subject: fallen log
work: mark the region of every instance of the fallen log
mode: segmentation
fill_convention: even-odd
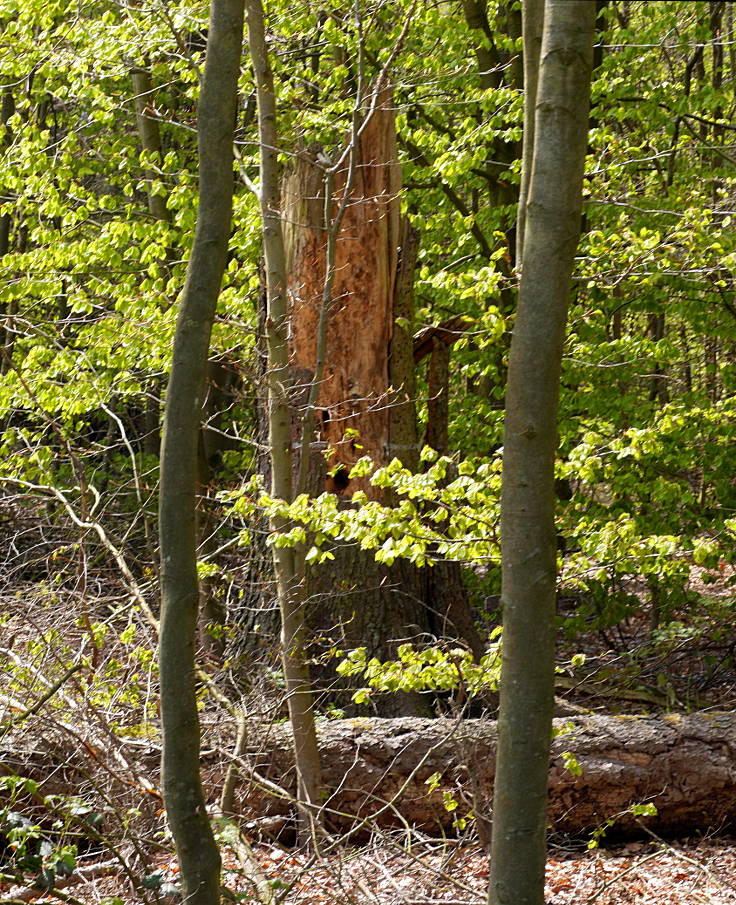
[[[668,834],[728,828],[736,823],[736,714],[729,712],[655,716],[584,715],[556,721],[550,767],[549,820],[554,831],[570,835],[590,833],[615,818],[609,835],[626,836],[641,833],[641,821],[653,831]],[[496,725],[493,721],[407,718],[388,719],[366,718],[321,722],[319,732],[323,776],[328,786],[327,821],[334,829],[366,831],[377,824],[384,828],[411,825],[429,832],[452,832],[456,821],[473,811],[482,823],[489,819],[495,759]],[[270,731],[268,747],[257,751],[254,745],[244,758],[252,777],[239,789],[237,811],[250,820],[288,815],[290,803],[259,786],[254,773],[291,790],[294,784],[287,725]],[[633,804],[655,804],[657,815],[642,817],[631,811]]]

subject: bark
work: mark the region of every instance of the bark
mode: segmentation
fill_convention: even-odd
[[[200,537],[199,558],[210,558],[217,548],[218,512],[214,491],[216,484],[214,478],[221,463],[223,452],[238,445],[223,430],[223,414],[234,405],[236,388],[239,378],[237,365],[223,357],[208,359],[205,397],[202,408],[202,424],[198,449],[199,465],[197,493],[199,533]],[[220,662],[225,652],[226,642],[227,607],[222,592],[221,584],[214,575],[200,579],[200,637],[203,648],[216,662]]]
[[[505,83],[512,87],[520,88],[523,75],[518,55],[514,55],[510,58],[500,52],[495,45],[496,36],[489,22],[485,0],[463,0],[462,9],[468,28],[472,31],[479,31],[483,37],[475,43],[474,50],[479,68],[480,87],[485,91],[496,89]],[[491,203],[495,205],[512,205],[517,199],[516,187],[508,178],[509,165],[518,157],[517,143],[495,139],[490,150],[490,158],[485,165],[491,196]],[[515,40],[521,36],[521,13],[511,4],[507,4],[500,9],[494,26]]]
[[[433,344],[428,371],[428,397],[426,445],[436,450],[441,455],[447,455],[449,448],[449,380],[450,346],[443,341],[441,337],[436,336],[433,340]]]
[[[416,378],[413,348],[414,298],[414,279],[419,246],[419,233],[405,217],[400,223],[400,242],[398,268],[393,303],[393,325],[389,356],[389,382],[394,394],[390,402],[389,417],[389,458],[398,458],[409,470],[416,471],[419,466],[419,457],[416,400]]]
[[[556,832],[574,835],[590,833],[612,817],[617,818],[607,836],[635,836],[641,834],[639,820],[626,810],[633,804],[652,802],[658,813],[641,821],[655,832],[670,834],[728,828],[736,823],[736,715],[730,712],[651,717],[590,715],[555,720],[555,728],[564,733],[555,739],[545,770],[549,786],[547,817]],[[343,831],[355,827],[360,819],[384,827],[417,826],[431,835],[453,831],[453,820],[475,806],[485,811],[491,798],[497,746],[496,724],[491,721],[467,720],[365,719],[321,722],[319,736],[324,773],[328,780],[329,821]],[[256,771],[287,787],[294,786],[287,733],[273,735],[267,752],[253,750],[245,756]],[[238,790],[236,807],[246,818],[288,814],[288,805],[247,784]],[[457,813],[444,810],[442,793],[451,791],[460,803]],[[563,754],[573,754],[582,772],[578,776],[565,768]],[[436,772],[441,774],[440,786],[432,793],[425,781]]]
[[[3,314],[3,322],[0,331],[0,374],[5,374],[11,367],[14,338],[13,316],[14,316],[16,303],[14,299],[6,304]],[[5,152],[10,145],[12,138],[7,124],[15,110],[14,98],[10,88],[5,88],[2,93],[2,99],[0,103],[0,122],[3,127],[2,148]],[[10,213],[0,214],[0,259],[10,252],[11,218]]]
[[[524,83],[524,129],[522,143],[522,167],[518,211],[516,245],[516,268],[520,268],[522,260],[527,198],[529,187],[535,136],[535,115],[544,19],[544,0],[523,0],[522,10]]]
[[[649,392],[649,400],[663,406],[669,402],[668,378],[664,366],[658,361],[654,361]],[[649,337],[655,342],[661,342],[665,337],[665,312],[653,312],[648,315],[648,329]]]
[[[153,110],[154,90],[151,83],[150,72],[145,68],[136,68],[131,71],[131,78],[134,95],[134,104],[136,115],[136,124],[142,149],[149,154],[158,155],[160,160],[163,156],[163,148],[158,120]],[[143,420],[144,432],[142,447],[145,453],[158,458],[160,454],[160,401],[161,389],[159,380],[155,379],[149,383],[145,396],[145,408]],[[147,200],[149,212],[153,219],[168,223],[171,219],[166,197],[152,191],[156,175],[149,167],[144,171],[147,188]],[[173,251],[169,249],[166,256],[166,260],[161,262],[160,270],[163,276],[168,276],[171,262],[173,258]]]
[[[497,89],[504,84],[515,89],[522,89],[523,66],[518,54],[507,55],[499,51],[495,43],[496,35],[489,22],[486,0],[463,0],[462,6],[464,18],[471,32],[480,32],[483,39],[475,42],[474,51],[479,67],[480,88],[484,91]],[[488,158],[483,167],[483,173],[488,185],[488,199],[491,205],[502,208],[514,205],[518,200],[517,185],[509,178],[511,165],[517,160],[521,149],[518,142],[494,138],[488,149]],[[495,28],[514,40],[522,36],[522,14],[515,4],[503,4],[498,7]],[[499,260],[498,265],[509,279],[515,267],[516,237],[516,224],[512,221],[505,230],[508,244],[507,256]],[[500,294],[501,310],[506,314],[511,313],[513,300],[509,285],[501,287]],[[481,249],[487,257],[491,257],[491,249],[482,234]],[[488,382],[482,380],[480,389],[486,396],[489,390]],[[472,229],[479,232],[477,225]]]
[[[220,899],[220,858],[207,815],[199,769],[200,736],[195,686],[195,638],[198,608],[196,492],[201,419],[211,329],[227,256],[232,208],[233,180],[233,139],[243,28],[243,0],[212,0],[207,57],[198,110],[199,202],[196,231],[176,328],[173,359],[166,404],[161,462],[160,519],[162,596],[160,638],[161,711],[163,735],[162,782],[165,803],[179,858],[184,898],[191,905],[215,905]]]
[[[131,71],[131,77],[134,94],[134,102],[136,114],[136,123],[143,150],[151,154],[162,154],[162,146],[158,120],[153,113],[152,107],[154,91],[152,87],[149,72],[141,67]],[[155,179],[155,173],[147,167],[145,174],[149,212],[154,219],[168,222],[170,218],[165,197],[152,192],[152,185]]]
[[[288,338],[289,313],[287,306],[287,266],[282,227],[278,165],[277,118],[273,77],[268,56],[261,0],[247,0],[248,39],[256,82],[260,149],[260,199],[266,282],[266,332],[268,352],[268,394],[269,454],[271,470],[271,489],[273,496],[290,502],[293,494],[292,455],[291,380]],[[311,683],[304,647],[305,620],[303,571],[295,549],[273,545],[273,555],[281,624],[281,657],[299,782],[300,820],[303,834],[309,830],[320,806],[321,781],[319,755],[316,740]],[[270,530],[274,535],[287,527],[281,516],[271,520]]]
[[[427,599],[433,602],[434,608],[430,615],[433,632],[438,637],[457,637],[465,641],[477,659],[483,655],[486,645],[476,629],[463,583],[460,564],[450,561],[440,561],[427,572]],[[426,444],[442,455],[447,455],[449,451],[449,419],[450,347],[459,334],[449,331],[438,330],[433,334],[428,373],[428,398]]]
[[[489,905],[542,905],[544,897],[547,767],[553,709],[555,637],[556,561],[554,461],[557,444],[557,412],[561,363],[574,257],[579,236],[582,202],[582,182],[586,147],[595,4],[579,0],[547,0],[535,123],[535,144],[527,205],[519,305],[511,346],[504,435],[502,504],[502,595],[504,635],[499,724],[500,740],[494,800],[494,820]]]
[[[414,344],[411,331],[413,278],[419,236],[399,220],[399,165],[397,159],[394,114],[389,91],[380,96],[357,141],[354,177],[348,184],[347,165],[336,173],[330,190],[335,201],[327,198],[321,155],[302,152],[284,182],[283,198],[288,280],[291,309],[290,359],[295,382],[302,392],[292,394],[298,410],[317,413],[317,437],[311,444],[302,443],[301,491],[334,493],[347,503],[358,488],[374,499],[380,495],[365,479],[349,479],[349,471],[358,458],[368,454],[377,465],[384,465],[395,455],[411,467],[418,465],[416,413],[414,403]],[[391,658],[402,641],[428,642],[441,630],[456,631],[456,624],[472,636],[469,642],[476,653],[482,647],[471,620],[458,569],[419,570],[406,562],[388,568],[375,562],[372,554],[353,547],[338,547],[329,566],[312,570],[308,582],[309,622],[315,634],[342,648],[366,646],[371,657]],[[416,695],[402,695],[381,702],[383,714],[426,713],[427,703]],[[347,202],[340,230],[330,246],[330,220],[345,198]],[[335,681],[332,666],[314,671],[323,686]],[[304,428],[305,416],[294,430],[294,440]],[[324,289],[331,274],[334,279],[327,297]],[[333,451],[326,463],[323,453]]]
[[[11,145],[12,137],[8,125],[9,120],[15,111],[15,107],[13,95],[9,88],[5,88],[2,92],[2,99],[0,103],[0,122],[3,128],[2,148],[5,150]],[[8,253],[10,246],[10,234],[11,218],[7,213],[0,216],[0,258]]]

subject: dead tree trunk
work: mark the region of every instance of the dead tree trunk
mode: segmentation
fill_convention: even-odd
[[[736,715],[729,712],[650,717],[593,715],[555,720],[555,725],[562,733],[553,743],[547,770],[549,785],[548,819],[556,832],[574,835],[589,833],[615,818],[607,836],[632,837],[642,833],[641,822],[656,832],[670,834],[728,828],[736,824]],[[319,741],[325,776],[329,778],[327,806],[329,822],[345,831],[365,821],[363,833],[376,825],[386,827],[417,826],[434,835],[440,830],[453,833],[453,821],[471,810],[483,811],[491,801],[497,745],[497,726],[493,721],[403,718],[397,719],[358,719],[320,723]],[[245,755],[256,771],[286,786],[293,785],[287,732],[274,735],[268,750]],[[238,812],[252,817],[286,815],[290,805],[255,786],[238,789]],[[628,809],[639,803],[653,803],[657,814],[639,819]],[[442,801],[448,791],[459,801],[458,810],[447,812]],[[579,776],[565,767],[567,752],[573,755],[580,769]],[[434,773],[441,774],[440,785],[430,793],[426,781]]]
[[[365,480],[350,478],[350,469],[365,454],[381,466],[396,456],[412,467],[418,463],[416,415],[414,404],[413,342],[403,323],[411,318],[411,296],[417,236],[399,217],[400,166],[397,157],[395,123],[389,92],[384,92],[359,134],[353,180],[334,250],[334,275],[324,348],[318,345],[327,271],[328,233],[325,221],[325,170],[319,153],[302,152],[283,183],[284,226],[290,306],[290,360],[293,382],[305,401],[317,373],[321,371],[314,406],[316,434],[309,448],[309,477],[306,488],[310,493],[333,492],[347,505],[359,488],[374,500],[380,493]],[[376,563],[371,554],[345,545],[333,551],[336,558],[310,578],[310,623],[321,635],[330,627],[340,647],[367,646],[371,656],[390,657],[399,641],[429,641],[443,623],[449,635],[473,625],[470,617],[460,625],[447,613],[441,592],[425,573],[403,562],[390,568]],[[334,208],[341,204],[348,166],[334,176]],[[402,711],[416,712],[417,700],[392,701]]]
[[[392,305],[396,281],[398,256],[400,167],[397,159],[394,118],[388,102],[378,106],[360,135],[354,181],[335,248],[335,275],[328,326],[323,377],[318,390],[318,450],[333,449],[325,482],[314,490],[329,490],[348,500],[358,488],[375,495],[365,480],[351,481],[347,473],[361,455],[369,455],[376,463],[384,462],[389,441],[388,378],[388,352],[393,323]],[[318,327],[325,279],[326,244],[323,169],[315,158],[304,152],[286,179],[283,193],[291,333],[290,338],[292,368],[297,379],[308,387],[316,368]],[[334,194],[339,200],[347,170],[335,178]]]

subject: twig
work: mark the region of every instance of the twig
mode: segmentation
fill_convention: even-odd
[[[33,899],[45,895],[54,895],[64,887],[75,885],[113,873],[118,865],[114,860],[75,869],[71,874],[65,877],[55,877],[53,886],[49,887],[42,881],[37,881],[16,891],[13,895],[12,901],[28,902]],[[76,902],[77,900],[67,894],[61,894],[60,898],[66,901]],[[8,876],[3,874],[0,879],[6,880]],[[4,904],[8,900],[0,899],[0,903]]]
[[[671,845],[649,828],[645,826],[639,821],[637,822],[641,829],[659,843],[661,847],[679,859],[695,866],[701,870],[716,883],[728,889],[736,890],[736,884],[722,878],[717,875],[706,865],[686,855]]]
[[[75,664],[42,695],[33,705],[11,719],[6,723],[0,727],[0,739],[4,737],[13,727],[27,718],[37,713],[41,708],[62,686],[72,675],[81,670],[84,664],[81,662]]]
[[[664,849],[660,848],[619,873],[614,877],[607,881],[594,893],[585,900],[585,905],[590,905],[596,900],[610,887],[628,874],[636,870],[647,862],[663,854]]]

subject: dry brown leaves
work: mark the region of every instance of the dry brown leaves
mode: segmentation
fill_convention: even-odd
[[[412,849],[384,840],[322,859],[274,846],[258,846],[255,851],[262,870],[273,886],[274,905],[427,905],[484,905],[488,880],[488,858],[478,847],[447,842],[424,843]],[[553,848],[548,862],[546,892],[548,905],[694,905],[736,905],[736,840],[727,838],[671,843],[634,843],[579,853]],[[119,896],[126,905],[138,902],[122,877],[108,876],[81,883],[65,892],[84,905],[99,905],[108,897]],[[225,853],[223,880],[237,901],[258,902],[253,885],[246,879],[234,855]],[[177,881],[176,865],[162,861],[160,866],[167,880]],[[16,890],[0,885],[0,904],[13,899]],[[40,903],[60,901],[41,892],[33,901]],[[176,900],[168,897],[159,900],[171,905]]]

